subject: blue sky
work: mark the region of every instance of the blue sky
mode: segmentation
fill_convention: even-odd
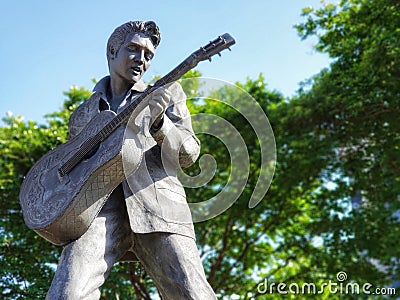
[[[261,71],[270,89],[278,90],[288,97],[294,94],[300,82],[312,76],[330,64],[327,56],[317,53],[312,48],[313,40],[301,41],[292,25],[302,22],[300,14],[303,7],[309,6],[320,7],[320,0],[260,0],[238,1],[234,0],[172,1],[131,1],[125,0],[103,1],[50,0],[22,1],[3,0],[0,16],[0,32],[2,37],[0,47],[0,118],[4,117],[8,111],[34,121],[43,122],[43,115],[58,110],[64,99],[62,92],[68,90],[71,85],[83,86],[89,89],[93,87],[92,78],[99,79],[108,74],[105,52],[106,41],[114,28],[129,20],[154,20],[160,28],[162,36],[156,55],[144,79],[149,80],[155,75],[164,75],[190,54],[209,41],[226,32],[230,33],[237,41],[230,52],[225,50],[221,57],[215,57],[212,62],[201,62],[197,69],[202,72],[203,76],[233,82],[238,81],[242,82],[248,77],[255,79]]]

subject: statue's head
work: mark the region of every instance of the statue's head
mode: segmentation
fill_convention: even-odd
[[[111,57],[117,54],[121,46],[124,42],[128,35],[132,33],[139,33],[143,34],[148,37],[151,41],[155,49],[159,45],[160,41],[160,34],[159,29],[155,22],[151,21],[130,21],[116,28],[109,38],[107,44],[107,60],[109,61]]]
[[[119,80],[126,83],[133,84],[139,81],[150,65],[156,49],[160,41],[160,35],[158,27],[154,22],[150,21],[145,22],[141,21],[131,21],[119,26],[111,35],[107,44],[107,59],[111,77],[115,80]]]

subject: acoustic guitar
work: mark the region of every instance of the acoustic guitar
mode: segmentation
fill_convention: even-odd
[[[78,238],[84,234],[105,203],[112,191],[126,178],[124,174],[129,174],[135,170],[140,159],[125,154],[136,152],[132,151],[124,151],[124,163],[122,161],[122,153],[125,149],[133,146],[125,142],[124,133],[128,120],[148,104],[149,96],[155,89],[175,81],[197,65],[201,61],[209,59],[235,43],[234,39],[227,32],[194,52],[175,68],[148,88],[121,112],[117,114],[109,110],[102,111],[95,116],[80,133],[70,140],[45,154],[28,172],[22,184],[20,192],[20,202],[25,222],[27,226],[52,243],[58,245],[64,245]],[[130,170],[125,170],[128,165]]]

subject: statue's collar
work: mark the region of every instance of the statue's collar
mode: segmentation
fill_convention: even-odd
[[[99,92],[103,94],[105,97],[107,94],[107,89],[109,88],[110,82],[110,76],[106,76],[100,80],[95,86],[93,90],[95,92]],[[143,92],[148,86],[141,80],[132,85],[131,92]]]

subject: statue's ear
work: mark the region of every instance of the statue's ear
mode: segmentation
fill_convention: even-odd
[[[110,54],[110,58],[113,59],[115,58],[115,50],[113,46],[110,46],[109,50]]]

